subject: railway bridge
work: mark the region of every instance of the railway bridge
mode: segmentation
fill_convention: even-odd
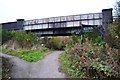
[[[24,30],[28,32],[30,31],[42,36],[66,36],[70,35],[75,32],[80,32],[82,30],[84,32],[88,31],[92,31],[95,28],[99,26],[103,26],[101,27],[105,30],[104,31],[109,27],[112,25],[110,24],[113,20],[112,19],[112,10],[111,8],[109,9],[103,9],[102,12],[98,13],[81,14],[75,15],[61,16],[48,18],[38,19],[30,20],[18,19],[17,22],[7,23],[3,23],[2,25],[3,29],[5,29],[10,30],[10,31],[14,29],[15,30]]]

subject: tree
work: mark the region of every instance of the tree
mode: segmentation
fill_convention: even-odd
[[[108,44],[112,47],[119,49],[120,49],[120,1],[118,1],[117,3],[116,1],[115,12],[115,13],[117,17],[116,17],[114,22],[113,22],[112,26],[109,30],[109,31],[106,41],[107,39]]]
[[[115,10],[115,14],[119,19],[120,17],[120,1],[118,1],[119,2],[116,2]]]

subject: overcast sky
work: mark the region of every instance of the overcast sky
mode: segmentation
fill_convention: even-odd
[[[51,17],[60,16],[73,15],[77,14],[94,13],[100,12],[103,10],[101,9],[113,8],[114,8],[114,7],[116,0],[0,0],[0,23],[16,21],[16,19],[23,19],[27,20],[34,19],[46,18]]]

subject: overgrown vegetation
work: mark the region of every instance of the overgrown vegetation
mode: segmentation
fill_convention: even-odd
[[[7,31],[2,29],[1,27],[0,30],[0,35],[1,41],[0,39],[0,44],[3,44],[12,38],[11,34],[9,34],[11,33]]]
[[[38,36],[32,33],[27,33],[24,31],[20,31],[16,32],[16,31],[9,32],[2,30],[5,31],[1,33],[8,36],[4,36],[4,39],[7,40],[2,46],[2,52],[8,54],[16,56],[30,62],[35,62],[41,59],[45,56],[45,54],[48,50],[47,48],[43,47],[42,48],[40,43],[39,45],[39,38],[37,37]],[[9,37],[11,38],[8,38]]]
[[[44,38],[42,41],[42,43],[48,48],[54,50],[63,50],[66,46],[70,38],[69,37],[65,37],[61,36],[63,37],[58,37]]]
[[[61,67],[63,71],[69,75],[70,77],[79,78],[84,78],[91,79],[95,78],[99,79],[106,78],[118,78],[120,74],[119,71],[120,71],[119,64],[118,49],[116,49],[109,47],[109,46],[104,40],[103,41],[101,37],[94,32],[90,33],[89,32],[84,34],[84,39],[82,44],[78,42],[73,46],[72,47],[68,47],[72,45],[71,44],[67,46],[66,50],[64,54],[62,54],[60,60],[61,58],[62,65]],[[80,38],[79,36],[78,38]]]
[[[17,32],[13,31],[11,32],[12,38],[12,39],[17,41],[20,45],[22,48],[29,48],[33,46],[37,41],[37,36],[34,34],[30,32],[28,34],[24,31],[21,31]]]
[[[109,32],[106,38],[106,42],[112,47],[115,48],[120,49],[120,23],[115,23],[114,22],[113,27],[112,26],[109,30]]]
[[[41,48],[38,50],[27,50],[21,49],[17,50],[7,49],[3,49],[3,52],[7,54],[8,54],[19,57],[20,58],[26,61],[31,62],[36,62],[44,58],[46,54],[49,50],[46,48]]]
[[[0,29],[0,37],[2,37],[2,41],[0,43],[2,43],[1,48],[2,46],[2,53],[5,53],[11,55],[16,56],[20,58],[29,62],[35,62],[40,60],[44,58],[46,54],[47,52],[48,54],[49,49],[46,48],[41,46],[39,39],[39,37],[36,37],[38,36],[34,34],[29,32],[29,33],[24,32],[26,31],[15,31],[9,32],[5,30]],[[1,58],[3,59],[2,72],[0,72],[1,73],[3,74],[1,76],[4,78],[9,78],[10,66],[12,65],[6,60],[8,59]]]

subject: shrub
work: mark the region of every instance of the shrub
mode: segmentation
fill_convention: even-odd
[[[109,32],[106,38],[106,41],[111,47],[119,49],[120,47],[120,23],[115,22],[114,24],[113,22],[113,25],[110,29],[109,27]]]
[[[16,31],[12,31],[12,33],[11,31],[12,39],[17,41],[20,45],[22,48],[29,48],[33,46],[33,44],[37,43],[37,36],[34,34],[30,32],[31,33],[26,33],[25,31],[21,31],[17,32]]]
[[[1,41],[0,39],[0,44],[3,44],[11,39],[12,37],[10,33],[10,32],[7,31],[2,29],[1,27],[0,30],[0,35]]]
[[[64,59],[68,61],[62,61],[64,65],[68,65],[67,67],[64,67],[64,69],[69,75],[69,76],[73,77],[93,79],[94,78],[99,78],[97,79],[104,78],[108,78],[112,77],[119,78],[120,73],[118,72],[120,71],[119,66],[119,57],[118,50],[110,47],[98,36],[95,37],[97,38],[91,37],[91,35],[90,34],[87,33],[88,36],[89,34],[88,38],[85,38],[83,44],[78,43],[72,47],[65,50],[67,51],[63,54],[66,54],[68,59]],[[68,62],[69,59],[69,65],[65,62]],[[95,35],[94,33],[93,35]]]
[[[45,43],[45,46],[51,49],[55,49],[59,50],[64,49],[64,48],[68,42],[69,40],[69,38],[65,37],[53,37],[51,38],[45,38],[43,42],[44,45]]]
[[[71,41],[73,45],[77,43],[80,43],[81,42],[80,37],[79,35],[72,34],[72,41]]]

